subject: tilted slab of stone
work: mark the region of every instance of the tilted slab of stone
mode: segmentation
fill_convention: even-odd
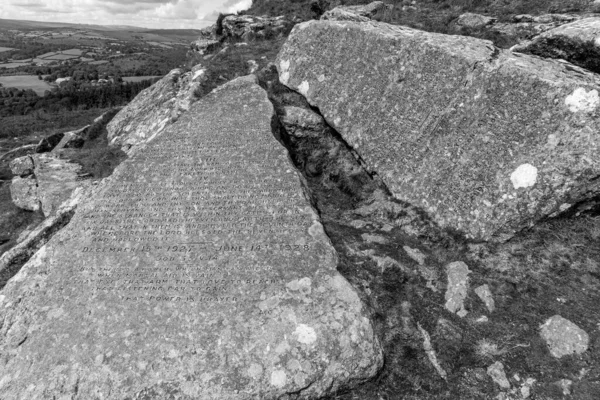
[[[69,399],[279,399],[287,393],[299,394],[299,398],[314,398],[375,375],[382,363],[381,350],[361,301],[349,283],[336,271],[337,255],[301,188],[302,181],[290,162],[286,150],[273,138],[270,125],[273,109],[263,89],[251,82],[237,79],[201,100],[171,128],[119,166],[111,177],[106,179],[90,201],[80,205],[70,224],[54,236],[9,282],[0,296],[0,399]]]
[[[600,138],[599,79],[596,75],[563,63],[497,50],[490,42],[468,37],[442,35],[374,22],[311,21],[296,26],[279,54],[277,62],[282,83],[303,94],[312,105],[318,107],[326,119],[363,158],[371,171],[377,172],[396,197],[423,208],[442,226],[457,229],[472,238],[502,240],[542,218],[563,211],[575,203],[596,196],[600,191]]]
[[[137,146],[148,142],[161,133],[169,126],[197,100],[194,93],[204,78],[204,70],[197,66],[185,74],[181,69],[175,69],[153,85],[141,92],[110,121],[106,127],[108,140],[110,145],[120,147],[127,153],[133,153]]]
[[[591,17],[572,22],[547,31],[534,38],[530,41],[517,45],[512,48],[513,51],[537,55],[543,57],[563,59],[572,63],[588,69],[597,73],[600,72],[600,17]]]
[[[59,206],[70,197],[73,191],[82,184],[79,174],[82,169],[81,165],[62,159],[56,153],[43,153],[24,156],[12,161],[11,167],[14,174],[18,175],[13,178],[10,189],[13,202],[20,208],[36,211],[41,209],[46,217],[54,214]],[[23,177],[27,172],[32,175]]]

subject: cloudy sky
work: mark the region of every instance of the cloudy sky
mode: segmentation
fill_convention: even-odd
[[[215,21],[219,11],[234,12],[248,8],[251,4],[251,0],[0,0],[0,18],[60,22],[100,24],[105,25],[131,25],[152,28],[193,28],[198,29],[210,25]]]

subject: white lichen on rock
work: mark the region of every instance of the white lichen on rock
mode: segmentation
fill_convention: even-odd
[[[294,337],[301,343],[306,344],[310,344],[314,343],[317,339],[317,335],[314,329],[310,326],[303,324],[299,324],[294,332]]]
[[[310,88],[308,81],[303,81],[298,87],[298,91],[304,96],[306,97]]]
[[[272,372],[271,377],[271,385],[281,388],[285,386],[287,382],[287,376],[284,370],[277,370]]]
[[[288,60],[282,60],[280,63],[280,73],[279,78],[281,83],[285,85],[287,85],[289,80],[289,75],[290,75],[289,71],[290,65],[290,61]]]
[[[513,185],[514,189],[531,187],[535,185],[537,181],[538,169],[534,166],[528,163],[526,163],[521,165],[511,174],[510,178]]]
[[[585,112],[590,113],[594,111],[600,104],[600,97],[597,89],[587,91],[582,87],[575,89],[573,93],[565,98],[565,103],[571,112]]]

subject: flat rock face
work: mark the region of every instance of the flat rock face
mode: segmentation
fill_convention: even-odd
[[[479,14],[471,13],[466,13],[459,16],[456,22],[457,25],[464,27],[478,29],[476,28],[481,28],[494,23],[496,20],[496,18]]]
[[[318,107],[326,119],[362,157],[371,171],[377,172],[396,197],[423,208],[442,226],[457,229],[473,239],[504,240],[541,218],[567,210],[573,203],[593,197],[600,192],[600,159],[596,156],[600,150],[598,92],[600,81],[597,76],[556,61],[498,51],[489,42],[473,38],[435,34],[377,22],[311,21],[296,26],[279,54],[277,63],[282,83],[303,94],[312,105]]]
[[[545,323],[540,326],[540,334],[547,344],[550,352],[555,358],[560,358],[564,356],[576,354],[581,354],[588,350],[589,342],[589,335],[582,329],[572,322],[559,315],[555,315],[547,320]]]
[[[515,51],[551,58],[556,58],[563,59],[595,72],[600,72],[600,17],[591,17],[572,22],[547,31],[534,38],[530,41],[517,45],[512,49]]]
[[[52,215],[63,202],[70,198],[72,191],[83,184],[78,175],[83,167],[78,164],[60,158],[56,153],[44,153],[16,158],[11,164],[12,172],[16,175],[11,182],[11,194],[13,202],[20,208],[36,211],[41,209],[46,217]]]
[[[0,298],[0,398],[5,399],[249,399],[277,399],[288,393],[299,394],[299,398],[315,398],[375,375],[382,363],[382,353],[362,304],[351,285],[336,271],[337,255],[301,188],[302,184],[283,147],[273,138],[270,126],[273,109],[264,91],[252,82],[237,79],[199,101],[173,127],[119,166],[111,177],[104,181],[89,203],[81,204],[69,225],[53,237],[6,286]]]
[[[204,76],[203,70],[195,68],[190,72],[186,73],[179,69],[175,69],[153,85],[140,93],[109,122],[107,128],[109,145],[121,147],[126,153],[132,153],[138,145],[146,143],[161,133],[183,113],[188,110],[191,105],[196,99],[194,93]]]

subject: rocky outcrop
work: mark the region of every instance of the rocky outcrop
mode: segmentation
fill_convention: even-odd
[[[583,18],[583,15],[573,14],[546,14],[535,16],[527,14],[521,14],[513,17],[512,21],[506,22],[497,22],[486,26],[489,30],[499,34],[517,38],[520,40],[528,40],[542,33],[577,20]]]
[[[598,116],[600,77],[557,62],[497,50],[489,42],[473,38],[442,35],[374,22],[311,21],[296,26],[277,57],[281,82],[304,95],[362,158],[371,172],[378,174],[396,198],[421,207],[441,226],[459,230],[471,238],[482,240],[504,240],[542,218],[555,215],[600,194],[600,162],[596,156],[600,150],[600,138],[593,133],[600,128]]]
[[[264,90],[248,77],[223,85],[201,100],[174,125],[118,167],[86,203],[80,205],[70,223],[37,252],[6,285],[0,297],[0,351],[2,355],[0,397],[5,400],[77,397],[81,398],[150,399],[317,399],[373,377],[383,364],[381,349],[369,319],[369,312],[350,283],[337,270],[337,255],[304,191],[302,179],[295,171],[286,150],[272,135],[273,108]],[[223,215],[234,218],[224,224]]]
[[[139,94],[113,118],[107,126],[109,145],[117,146],[127,153],[132,153],[137,145],[148,142],[161,133],[170,125],[179,118],[182,113],[186,112],[197,99],[195,93],[205,78],[203,69],[198,66],[185,74],[181,69],[174,69],[159,81]]]
[[[466,13],[459,16],[456,22],[456,25],[467,28],[476,29],[480,29],[487,26],[491,25],[497,21],[497,18],[492,17],[479,14],[471,13]]]
[[[391,6],[386,5],[383,1],[375,1],[367,5],[345,6],[338,6],[324,13],[321,18],[323,20],[336,20],[341,21],[343,20],[361,22],[372,20],[380,21],[384,16],[386,12]]]
[[[578,20],[547,31],[541,34],[530,41],[517,45],[512,48],[513,51],[537,55],[542,57],[562,59],[600,74],[600,17],[595,17]]]
[[[83,184],[80,176],[81,166],[60,158],[56,153],[43,153],[17,158],[11,162],[12,173],[16,175],[11,182],[11,196],[14,204],[23,209],[34,211],[41,210],[46,217],[53,215],[61,204],[68,199],[76,188]]]
[[[226,38],[238,38],[246,41],[271,35],[279,35],[289,27],[290,23],[284,16],[272,17],[261,17],[249,15],[229,15],[222,20],[222,30],[221,37]]]
[[[35,149],[35,153],[42,153],[49,152],[54,150],[57,151],[63,148],[82,148],[85,142],[82,136],[88,130],[91,125],[87,125],[82,128],[73,131],[57,133],[44,138],[40,141]]]

